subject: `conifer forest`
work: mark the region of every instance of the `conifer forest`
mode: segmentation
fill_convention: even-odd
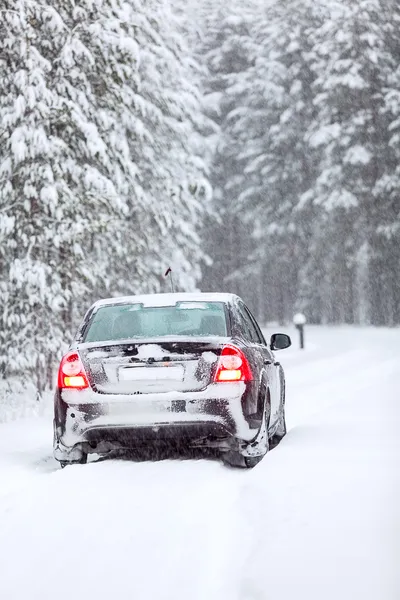
[[[0,379],[32,377],[39,392],[51,384],[55,366],[90,303],[100,298],[171,290],[165,271],[171,267],[176,291],[225,291],[240,294],[261,322],[289,323],[298,310],[315,324],[400,325],[400,6],[396,0],[165,0],[0,0]]]

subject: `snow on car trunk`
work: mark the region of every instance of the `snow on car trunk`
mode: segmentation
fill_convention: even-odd
[[[221,350],[221,340],[213,341],[209,339],[205,340],[187,340],[151,341],[108,343],[100,345],[86,344],[80,345],[80,354],[92,385],[97,392],[108,394],[141,394],[174,391],[181,392],[203,390],[211,381],[212,373]]]
[[[400,593],[398,558],[400,554],[400,434],[400,330],[349,328],[308,328],[305,350],[278,354],[287,374],[287,398],[288,436],[251,472],[226,469],[219,462],[206,460],[166,460],[152,463],[111,460],[60,470],[52,458],[51,421],[23,421],[0,426],[0,598],[7,600],[51,600],[127,598],[173,600],[294,600],[398,600]]]

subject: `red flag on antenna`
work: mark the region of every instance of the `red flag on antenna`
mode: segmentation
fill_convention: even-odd
[[[166,278],[172,271],[173,270],[169,267],[165,273],[164,277],[165,276]]]

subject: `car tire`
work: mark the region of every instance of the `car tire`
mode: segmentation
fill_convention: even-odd
[[[278,426],[275,434],[271,437],[270,441],[270,445],[271,449],[277,446],[280,442],[285,436],[287,432],[286,420],[285,413],[285,384],[283,379],[282,390],[280,416]]]
[[[270,448],[270,441],[268,437],[268,431],[271,408],[269,392],[268,392],[265,411],[259,433],[261,433],[261,428],[264,428],[266,438],[266,449],[264,453],[256,456],[245,456],[239,451],[229,451],[223,454],[223,462],[227,465],[233,467],[251,469],[255,467],[264,457],[268,452]]]
[[[254,468],[264,457],[265,455],[261,456],[253,457],[244,457],[245,464],[245,468],[250,469]]]

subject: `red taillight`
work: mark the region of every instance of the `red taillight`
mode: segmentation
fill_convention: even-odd
[[[84,367],[77,351],[71,351],[62,358],[60,365],[58,377],[58,388],[77,389],[85,389],[89,387],[88,379],[87,378]]]
[[[253,379],[250,367],[248,362],[242,351],[238,348],[234,346],[225,346],[222,351],[219,359],[215,376],[214,381],[219,382],[251,381]]]

